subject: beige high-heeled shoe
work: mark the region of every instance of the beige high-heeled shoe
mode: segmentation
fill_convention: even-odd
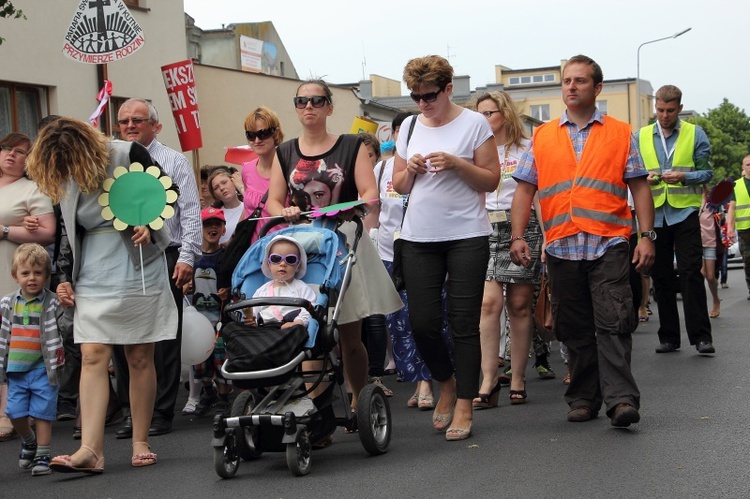
[[[469,426],[466,428],[448,428],[446,432],[445,437],[447,441],[457,441],[467,439],[471,436],[472,424],[474,422],[469,422]]]

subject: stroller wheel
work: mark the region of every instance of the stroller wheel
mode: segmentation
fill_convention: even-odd
[[[306,429],[298,431],[295,443],[288,443],[286,449],[286,459],[289,470],[296,476],[302,476],[309,473],[311,466],[311,454],[312,446],[309,438],[310,434]]]
[[[214,447],[214,464],[216,473],[222,478],[231,478],[235,475],[239,466],[239,456],[237,446],[236,429],[227,430],[223,447]]]
[[[262,451],[258,450],[259,446],[259,427],[253,425],[252,427],[238,428],[235,430],[238,435],[236,440],[238,452],[241,458],[247,461],[258,459],[262,455]],[[240,393],[235,399],[232,405],[231,412],[231,417],[250,415],[256,403],[255,395],[250,391],[246,391]]]
[[[375,385],[367,384],[359,394],[357,406],[357,425],[361,442],[366,451],[372,455],[379,455],[387,452],[391,434],[391,416],[389,404],[382,389]]]

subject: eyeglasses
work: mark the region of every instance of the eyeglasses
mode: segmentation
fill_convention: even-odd
[[[299,109],[304,109],[307,105],[309,101],[313,108],[321,108],[326,104],[330,104],[330,99],[326,96],[314,96],[312,97],[294,97],[293,100],[295,107]]]
[[[277,265],[285,261],[289,265],[293,266],[297,265],[299,261],[299,257],[295,254],[282,255],[274,253],[271,253],[268,258],[269,263]]]
[[[269,128],[256,131],[255,132],[246,130],[245,134],[248,141],[253,141],[257,138],[261,140],[267,139],[273,135],[276,131],[276,127],[269,127]]]
[[[125,119],[120,119],[118,120],[118,124],[122,126],[127,126],[132,121],[133,125],[137,126],[145,122],[147,122],[151,121],[150,118],[140,118],[135,117],[131,118]]]
[[[15,148],[8,146],[2,146],[2,150],[10,154],[10,153],[14,153],[18,156],[26,156],[30,153],[29,152],[19,148]]]
[[[495,110],[491,111],[484,111],[480,113],[489,119],[494,113],[499,113],[502,111],[498,110]]]
[[[440,88],[438,91],[432,92],[428,92],[423,94],[419,94],[412,92],[410,95],[412,99],[413,99],[415,103],[419,103],[420,100],[422,100],[426,103],[430,103],[434,102],[437,98],[438,94],[444,90],[444,88]]]

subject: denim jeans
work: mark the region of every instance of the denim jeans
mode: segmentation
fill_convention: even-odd
[[[458,398],[467,399],[475,397],[478,393],[481,356],[479,329],[485,275],[489,258],[489,242],[486,236],[459,240],[422,243],[404,241],[402,254],[410,320],[415,341],[420,354],[437,381],[446,381],[455,373]],[[442,291],[447,279],[448,317],[454,346],[455,370],[452,364],[448,348],[442,336]]]

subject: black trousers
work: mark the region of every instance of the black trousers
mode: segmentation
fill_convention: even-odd
[[[564,260],[547,255],[547,263],[550,279],[554,326],[560,340],[568,347],[571,382],[565,393],[565,400],[572,409],[585,405],[597,413],[604,402],[608,415],[619,403],[629,403],[638,409],[640,401],[640,394],[631,370],[632,333],[636,327],[636,318],[629,281],[628,245],[624,243],[610,248],[598,260],[584,261]]]
[[[690,344],[695,345],[702,341],[712,341],[711,328],[708,310],[704,278],[701,272],[703,254],[698,211],[680,223],[655,229],[657,234],[655,243],[656,257],[651,271],[660,324],[658,334],[660,343],[671,343],[679,347],[681,340],[679,316],[677,306],[674,267],[674,260],[676,256],[680,290],[682,297],[686,328]]]
[[[62,319],[58,319],[58,329],[62,339],[65,358],[65,362],[60,370],[58,370],[58,382],[59,386],[58,393],[58,408],[68,407],[74,409],[77,407],[78,402],[81,367],[81,353],[80,346],[74,343],[73,326],[73,322],[74,308],[65,309]]]
[[[181,347],[183,311],[182,307],[183,295],[182,290],[176,287],[172,278],[179,254],[179,250],[170,248],[165,252],[166,256],[170,286],[178,311],[178,324],[177,335],[174,340],[166,340],[155,343],[154,361],[156,370],[157,388],[153,419],[161,418],[171,422],[174,416],[174,410],[179,390],[179,383],[181,368]],[[123,346],[115,346],[113,354],[117,387],[117,393],[120,404],[125,408],[129,407],[129,377],[128,366]]]
[[[422,243],[404,241],[402,254],[410,320],[415,343],[421,356],[437,381],[446,381],[455,373],[447,345],[442,335],[443,311],[442,291],[447,279],[448,318],[454,345],[456,388],[458,399],[476,398],[478,392],[481,356],[479,328],[485,276],[489,257],[488,237],[477,237],[462,240]]]

